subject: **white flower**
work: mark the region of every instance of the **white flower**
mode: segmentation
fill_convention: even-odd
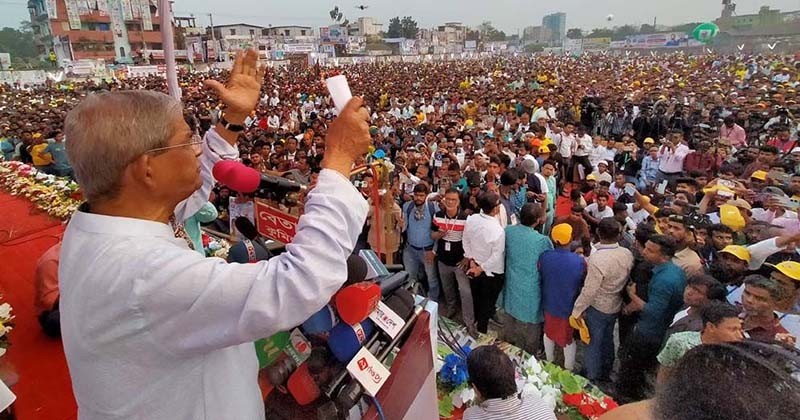
[[[541,398],[544,403],[551,409],[549,410],[555,410],[557,405],[556,401],[556,397],[550,394],[544,394]]]
[[[453,403],[454,407],[459,408],[468,403],[474,400],[475,396],[475,392],[470,386],[458,392],[453,395]]]
[[[541,366],[534,356],[532,356],[525,362],[524,367],[527,371],[530,371],[538,375],[542,370]]]
[[[11,315],[12,308],[10,304],[8,303],[2,303],[4,304],[0,304],[0,319],[10,319]]]
[[[542,394],[539,388],[532,383],[528,383],[523,386],[521,393],[523,397],[530,397],[532,396],[538,398],[542,398]]]

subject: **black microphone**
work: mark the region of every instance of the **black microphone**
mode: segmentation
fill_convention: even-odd
[[[303,185],[282,177],[278,177],[261,173],[238,162],[230,160],[223,160],[216,163],[212,171],[214,177],[220,182],[235,191],[243,193],[253,193],[258,196],[265,196],[271,193],[279,193],[294,192],[307,189],[307,187]]]
[[[262,246],[266,250],[268,251],[267,245],[263,239],[260,235],[252,221],[248,217],[241,216],[235,219],[234,224],[236,228],[245,238],[255,242]]]

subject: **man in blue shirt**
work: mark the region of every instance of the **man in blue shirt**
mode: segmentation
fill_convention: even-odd
[[[638,401],[649,397],[649,386],[648,375],[652,374],[656,366],[658,352],[665,338],[666,332],[673,318],[683,305],[683,293],[686,286],[685,272],[671,261],[676,251],[677,244],[673,238],[665,235],[655,235],[646,242],[643,254],[645,260],[653,264],[653,274],[648,289],[648,301],[646,302],[637,295],[635,285],[629,285],[627,289],[631,302],[625,309],[626,313],[640,312],[639,320],[625,343],[621,352],[621,366],[617,388],[618,398]]]
[[[555,361],[555,345],[564,349],[564,367],[568,370],[574,370],[577,346],[573,339],[573,329],[569,324],[569,318],[586,276],[587,266],[583,257],[570,251],[572,228],[569,224],[563,223],[553,227],[551,237],[556,248],[543,253],[539,259],[539,267],[542,287],[542,307],[544,314],[544,344],[547,360],[551,362]]]
[[[403,264],[410,277],[410,281],[415,282],[419,280],[420,272],[424,270],[427,278],[428,292],[428,297],[438,302],[439,292],[439,282],[433,247],[435,242],[431,237],[431,227],[435,213],[439,210],[435,203],[427,203],[428,189],[426,184],[422,183],[416,185],[413,190],[413,200],[403,205],[404,230],[407,235],[406,245],[403,254]]]
[[[51,168],[54,175],[61,176],[67,176],[72,177],[73,170],[69,163],[64,142],[64,134],[60,132],[57,132],[54,137],[53,141],[44,149],[44,153],[51,154],[53,162]]]
[[[545,214],[544,210],[539,204],[527,203],[520,212],[521,224],[508,226],[505,233],[506,267],[506,281],[503,291],[503,304],[506,315],[503,330],[503,339],[517,346],[531,354],[536,354],[541,346],[542,326],[544,320],[541,308],[541,286],[539,277],[538,260],[544,252],[553,248],[549,239],[534,229],[544,222]]]

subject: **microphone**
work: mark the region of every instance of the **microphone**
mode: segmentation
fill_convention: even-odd
[[[346,364],[354,357],[359,350],[362,344],[372,333],[374,329],[374,323],[367,319],[359,324],[353,325],[342,323],[337,324],[331,331],[328,341],[328,345],[331,351],[338,361]]]
[[[408,282],[409,278],[408,272],[404,271],[399,272],[395,273],[377,279],[377,281],[380,286],[383,295],[386,296],[390,295]]]
[[[297,367],[294,361],[291,357],[286,356],[273,364],[265,368],[268,381],[278,390],[285,393],[286,391],[283,385]]]
[[[223,160],[216,163],[212,169],[212,173],[215,179],[235,191],[243,193],[254,193],[258,196],[264,196],[271,192],[293,192],[307,189],[306,187],[300,184],[285,178],[264,174],[246,166],[240,162],[229,160]]]
[[[381,293],[380,286],[372,282],[361,282],[346,287],[340,290],[336,295],[334,299],[336,304],[337,311],[341,319],[345,322],[352,325],[356,324],[366,319],[375,309],[381,298]]]
[[[289,378],[287,383],[287,387],[290,393],[298,404],[302,406],[309,404],[316,400],[321,394],[319,387],[309,372],[309,368],[307,363],[302,363],[297,369]]]
[[[338,324],[339,320],[332,306],[330,305],[325,305],[322,309],[313,315],[302,324],[301,327],[305,333],[312,335],[321,334],[330,331],[334,326]]]
[[[367,262],[363,258],[357,254],[351,254],[347,259],[347,270],[348,278],[344,285],[347,286],[357,283],[362,282],[366,279],[368,272]]]

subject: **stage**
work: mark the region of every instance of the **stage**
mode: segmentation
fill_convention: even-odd
[[[17,396],[15,404],[15,413],[18,419],[64,420],[77,418],[77,408],[73,395],[64,353],[60,340],[50,339],[43,334],[34,313],[34,277],[37,260],[45,251],[59,240],[64,228],[62,221],[51,217],[39,210],[24,197],[15,197],[0,190],[0,208],[4,217],[0,221],[0,295],[12,305],[15,317],[13,330],[10,334],[11,346],[1,360],[12,365],[19,375],[19,381],[12,389]]]

